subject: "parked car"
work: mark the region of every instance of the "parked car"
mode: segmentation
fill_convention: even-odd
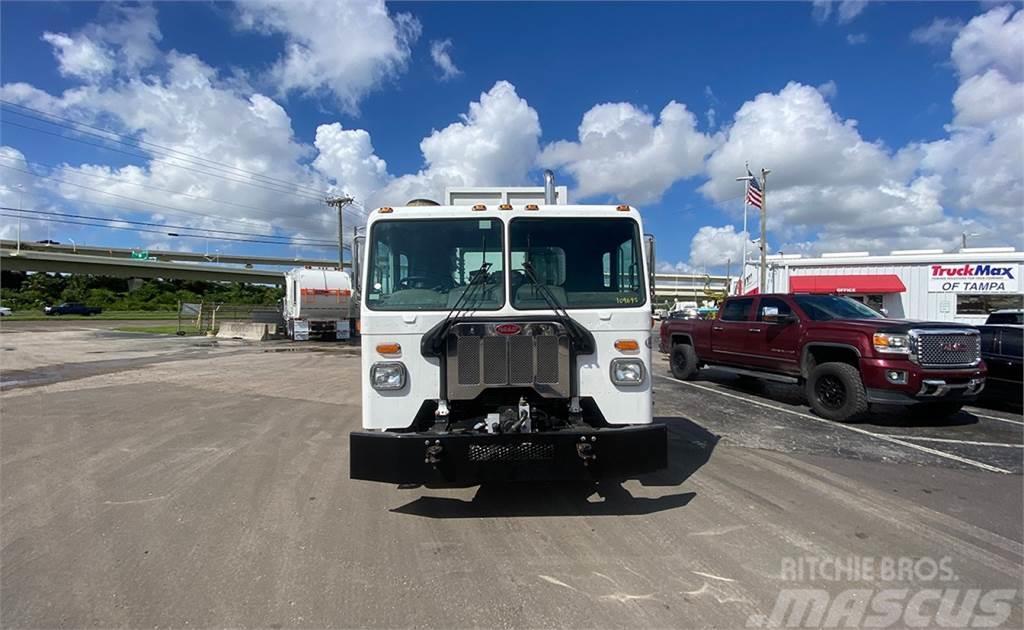
[[[981,333],[981,353],[988,370],[987,384],[982,398],[992,402],[1010,403],[1019,406],[1024,402],[1024,342],[1024,325],[983,325],[978,327]]]
[[[864,415],[872,404],[913,406],[932,417],[953,415],[966,403],[975,399],[985,385],[986,368],[980,354],[980,334],[976,327],[890,319],[846,296],[803,294],[770,294],[728,298],[721,306],[717,320],[666,320],[660,327],[660,350],[670,354],[671,371],[677,379],[691,379],[702,366],[714,366],[742,375],[802,385],[811,408],[822,417],[838,421],[850,421]]]
[[[0,306],[0,317],[7,316],[11,316],[12,314],[12,310],[8,307],[6,307]]]
[[[1001,309],[990,314],[986,320],[985,325],[1000,324],[1009,324],[1024,325],[1024,309]]]
[[[80,315],[89,316],[101,313],[103,309],[96,307],[90,307],[81,303],[71,302],[66,302],[56,306],[47,306],[43,308],[46,315]]]

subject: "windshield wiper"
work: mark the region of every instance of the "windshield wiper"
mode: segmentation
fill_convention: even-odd
[[[594,352],[596,345],[592,334],[569,315],[564,306],[560,304],[545,284],[541,283],[538,279],[532,264],[528,259],[521,264],[525,274],[560,322],[565,328],[576,351],[582,354],[590,354]]]
[[[486,283],[488,271],[493,264],[485,261],[480,268],[470,274],[470,280],[463,292],[456,301],[443,320],[425,334],[421,342],[421,353],[427,356],[440,356],[444,351],[444,345],[449,329],[459,321],[461,311],[469,309],[463,307],[471,304],[469,297],[476,292],[476,289]]]

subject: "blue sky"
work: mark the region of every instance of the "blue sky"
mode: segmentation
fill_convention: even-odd
[[[970,3],[860,2],[831,3],[439,3],[255,4],[165,3],[121,6],[86,3],[2,3],[2,117],[3,167],[0,171],[0,202],[11,208],[27,199],[34,209],[193,227],[283,235],[315,240],[334,238],[330,213],[309,197],[312,190],[347,191],[369,207],[424,194],[437,197],[443,184],[491,185],[539,183],[541,167],[550,165],[577,201],[628,202],[641,207],[664,269],[716,270],[739,257],[742,189],[733,180],[746,162],[769,167],[769,248],[800,252],[956,246],[962,232],[973,233],[972,244],[1020,244],[1022,180],[1022,17],[1018,6]],[[277,182],[268,190],[222,180],[21,128],[14,123],[73,133],[18,116],[20,105],[301,186],[298,196]],[[52,239],[117,245],[204,249],[206,240],[52,223]],[[210,249],[291,254],[296,247],[213,240]],[[44,222],[26,221],[27,239],[47,238]],[[133,203],[130,199],[158,199],[184,212]],[[442,42],[449,76],[430,52]],[[102,193],[58,184],[54,178],[90,185]],[[4,238],[13,234],[11,217],[0,217]],[[139,183],[192,196],[165,195]]]

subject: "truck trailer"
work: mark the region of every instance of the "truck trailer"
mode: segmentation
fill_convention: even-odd
[[[338,269],[328,268],[298,267],[285,273],[285,296],[283,300],[282,313],[289,337],[295,340],[304,340],[314,337],[325,339],[349,339],[354,326],[352,281],[349,273]]]
[[[667,427],[653,423],[649,271],[640,213],[630,206],[556,204],[549,176],[545,203],[515,203],[381,207],[370,214],[359,283],[362,357],[362,430],[350,435],[351,478],[398,484],[475,484],[487,481],[622,478],[663,469],[667,464]]]

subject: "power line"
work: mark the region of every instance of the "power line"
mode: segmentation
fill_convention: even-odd
[[[69,136],[59,133],[23,124],[4,118],[0,120],[0,124],[11,125],[94,147],[105,150],[123,154],[145,160],[162,163],[172,167],[222,179],[223,180],[241,184],[281,194],[288,194],[299,198],[322,203],[324,198],[306,194],[299,191],[289,190],[262,185],[261,183],[228,177],[221,173],[213,173],[168,161],[160,158],[134,152],[127,151]]]
[[[193,234],[170,234],[160,230],[97,224],[67,219],[50,219],[56,223],[68,224],[107,229],[116,229],[144,233],[151,233],[174,237],[203,239],[211,241],[225,241],[270,244],[281,246],[287,246],[292,245],[285,242],[238,238],[222,237],[209,237]],[[333,244],[329,246],[305,244],[295,244],[301,246],[316,249],[333,249]],[[11,218],[17,218],[22,215],[8,213],[0,210],[0,216]]]
[[[273,215],[272,211],[254,206],[204,197],[151,185],[119,179],[114,177],[90,173],[78,169],[75,174],[93,178],[116,182],[125,185],[134,186],[185,197],[209,203],[216,203],[254,210],[268,214]],[[29,167],[34,167],[54,169],[59,169],[62,165],[25,161]],[[20,163],[16,158],[0,155],[0,159],[7,160],[16,163]]]
[[[327,192],[318,189],[262,174],[218,161],[203,157],[136,138],[120,133],[26,106],[0,99],[0,104],[7,107],[10,113],[90,136],[128,146],[141,148],[147,146],[160,150],[164,156],[192,163],[203,162],[208,163],[197,165],[213,167],[217,169],[231,171],[263,180],[267,183],[285,186],[289,189],[298,189],[321,197],[326,196]],[[84,127],[115,137],[110,138],[78,129],[75,127]],[[22,109],[42,115],[42,117],[24,113],[16,109]],[[150,149],[150,153],[159,153]],[[18,108],[11,111],[11,107]]]
[[[294,244],[336,246],[332,241],[302,237],[281,236],[257,234],[246,232],[220,230],[205,228],[198,228],[116,218],[99,217],[30,209],[18,209],[10,207],[0,206],[0,210],[39,215],[55,216],[98,221],[124,223],[129,224],[163,228],[167,229],[226,234],[240,236],[250,236],[280,239],[284,239],[281,244]]]
[[[210,219],[215,218],[200,212],[191,211],[176,207],[126,196],[99,189],[51,176],[38,174],[31,171],[0,164],[0,168],[3,168],[27,174],[37,178],[50,180],[91,191],[96,193],[110,196],[141,204],[152,206],[173,212],[188,214]],[[232,219],[220,217],[216,220],[251,225],[251,223],[238,219]]]

